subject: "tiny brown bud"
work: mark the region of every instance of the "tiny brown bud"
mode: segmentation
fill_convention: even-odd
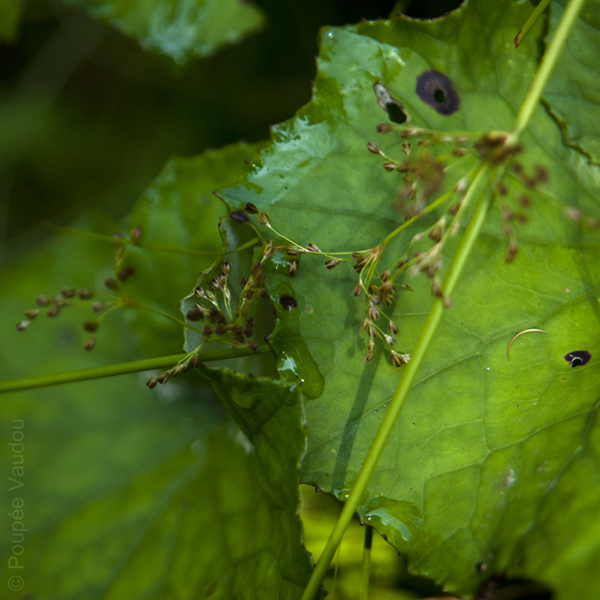
[[[116,291],[120,288],[117,282],[114,278],[109,278],[105,280],[104,285],[108,288],[114,291]]]
[[[25,316],[30,320],[32,320],[39,314],[39,310],[35,309],[30,309],[25,312]]]
[[[509,242],[507,253],[505,260],[507,263],[511,263],[514,259],[519,249],[518,244],[515,239],[511,239]]]
[[[105,303],[100,301],[101,302],[97,302],[93,305],[92,310],[97,313],[103,311],[106,306],[106,304]]]
[[[138,240],[142,237],[143,233],[143,232],[142,228],[138,226],[138,227],[133,228],[130,233],[130,239],[134,244],[138,242]]]
[[[535,167],[534,171],[535,175],[534,175],[538,182],[543,183],[545,183],[549,181],[549,176],[548,172],[546,168],[540,165],[539,165]]]
[[[266,213],[262,212],[259,216],[259,223],[262,225],[266,226],[270,226],[270,219],[268,215]]]
[[[434,279],[432,283],[431,290],[431,292],[432,296],[437,297],[441,297],[442,293],[440,284],[438,280]]]
[[[60,291],[63,298],[70,298],[74,297],[76,292],[74,289],[70,288]]]
[[[153,378],[148,379],[146,383],[147,387],[150,389],[154,389],[156,386],[158,382],[155,377],[151,377]]]
[[[231,265],[228,261],[224,261],[221,266],[222,272],[224,275],[229,275],[231,272]]]
[[[30,321],[28,320],[24,320],[17,323],[16,327],[19,332],[24,331],[29,327],[30,323]]]
[[[270,258],[274,255],[275,251],[275,247],[273,242],[272,241],[268,241],[265,245],[263,252],[263,259],[266,259],[265,260]]]
[[[498,181],[497,184],[497,190],[500,195],[505,195],[508,193],[508,189],[506,185],[505,185],[503,181]]]
[[[183,364],[179,364],[175,366],[170,370],[170,375],[175,378],[177,377],[186,370],[186,366]]]
[[[87,331],[91,333],[95,332],[98,328],[99,324],[98,321],[88,321],[83,323],[83,327],[85,331]]]
[[[391,132],[393,128],[392,127],[389,123],[381,123],[377,125],[377,132],[383,134]]]
[[[259,345],[257,341],[253,340],[249,340],[248,342],[248,346],[251,350],[255,351],[257,350]]]
[[[370,350],[365,354],[364,358],[364,362],[366,363],[370,363],[372,360],[374,352],[371,350]]]
[[[402,151],[403,151],[405,155],[409,156],[412,148],[410,143],[404,143],[401,145]]]
[[[163,373],[162,373],[156,377],[157,382],[161,384],[163,384],[167,383],[170,377],[169,373],[167,372]]]
[[[117,274],[118,279],[122,282],[125,282],[134,272],[134,268],[130,266],[129,266],[120,270]]]
[[[454,149],[453,147],[452,153],[454,156],[461,157],[465,155],[466,153],[466,148],[460,147],[455,147]]]
[[[383,167],[386,171],[391,172],[395,170],[396,168],[396,164],[391,162],[387,162],[383,164]]]
[[[389,324],[389,331],[391,335],[395,335],[399,332],[398,328],[394,322],[395,321],[390,321]]]
[[[36,299],[36,303],[40,306],[46,306],[50,304],[50,299],[45,295],[39,295]]]
[[[80,299],[84,299],[83,300],[92,298],[94,294],[94,292],[88,289],[82,289],[78,291],[78,295]]]
[[[96,342],[96,336],[91,336],[85,341],[84,345],[84,349],[88,351],[92,350],[95,346]]]
[[[200,360],[198,354],[194,354],[189,361],[189,364],[190,368],[196,368],[199,366],[200,362]]]
[[[379,147],[376,143],[370,141],[367,145],[367,149],[372,153],[381,155],[381,151]]]
[[[319,247],[315,244],[313,243],[309,243],[307,248],[313,252],[315,252],[320,253],[321,251]]]
[[[333,258],[325,261],[325,265],[327,269],[331,270],[341,263],[342,261],[338,259]]]
[[[395,345],[396,341],[394,337],[386,334],[385,336],[384,334],[385,341],[391,346]]]
[[[250,214],[258,214],[259,212],[258,208],[252,203],[249,202],[245,204],[245,211]]]
[[[297,270],[297,261],[295,260],[291,260],[288,267],[288,272],[290,276],[294,276]]]
[[[213,330],[209,325],[205,325],[203,329],[203,333],[205,336],[209,336],[212,335],[213,331]]]
[[[47,314],[48,317],[53,318],[57,316],[60,312],[61,308],[60,306],[56,306],[48,311]]]
[[[194,308],[188,311],[187,310],[186,316],[187,320],[192,321],[198,321],[202,320],[204,316],[202,311],[201,310],[198,306],[195,306]]]

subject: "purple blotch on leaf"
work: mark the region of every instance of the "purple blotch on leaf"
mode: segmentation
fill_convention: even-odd
[[[564,358],[569,364],[571,368],[584,365],[588,363],[592,356],[588,351],[582,350],[580,351],[575,351],[571,352],[564,356]]]
[[[457,111],[460,105],[460,99],[450,79],[446,76],[434,70],[422,73],[417,79],[416,92],[420,99],[432,107],[439,113],[443,115],[449,115]]]

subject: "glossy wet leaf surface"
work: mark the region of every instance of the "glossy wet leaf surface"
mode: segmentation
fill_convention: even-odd
[[[308,555],[302,546],[298,506],[298,466],[305,444],[298,392],[278,382],[262,382],[267,394],[245,437],[207,390],[185,380],[150,391],[144,386],[150,372],[1,396],[3,446],[0,461],[5,484],[1,521],[2,598],[23,598],[25,593],[39,599],[83,598],[255,598],[261,596],[298,599],[311,570]],[[18,333],[14,326],[39,293],[52,294],[68,286],[92,288],[102,278],[107,258],[107,245],[70,237],[54,241],[23,262],[3,271],[0,304],[2,315],[0,379],[46,374],[136,359],[133,340],[119,312],[106,319],[98,330],[98,341],[92,355],[81,348],[87,335],[79,324],[92,313],[90,306],[64,308],[58,317],[49,320],[42,310],[26,332]],[[17,529],[27,528],[23,542]],[[15,568],[6,567],[13,556]]]
[[[263,15],[255,6],[242,0],[153,0],[149,2],[118,0],[69,0],[69,4],[80,7],[93,17],[106,22],[127,36],[136,39],[144,49],[169,56],[178,64],[182,64],[193,58],[210,56],[216,52],[221,46],[239,42],[249,34],[258,30],[263,25]]]
[[[600,495],[596,410],[598,394],[600,247],[597,234],[564,217],[566,205],[595,216],[598,205],[598,170],[583,153],[563,145],[561,129],[541,105],[522,139],[526,151],[519,159],[528,174],[541,164],[549,172],[549,182],[530,189],[510,173],[505,180],[512,194],[529,197],[528,222],[513,224],[520,251],[511,265],[506,263],[508,240],[502,230],[502,198],[498,201],[465,268],[460,283],[360,507],[360,515],[409,558],[409,570],[435,579],[455,594],[473,594],[488,577],[499,572],[543,580],[559,591],[558,598],[579,598],[582,591],[600,583],[595,565],[600,557],[600,518],[592,513]],[[294,119],[274,129],[272,143],[251,166],[246,183],[223,191],[223,197],[237,210],[249,201],[268,213],[274,228],[300,244],[316,243],[323,251],[356,251],[374,247],[404,220],[393,205],[402,179],[382,168],[384,160],[366,150],[367,141],[376,141],[388,155],[402,161],[401,141],[396,134],[379,135],[375,127],[389,117],[378,102],[372,86],[381,81],[410,116],[410,124],[448,132],[510,130],[537,66],[544,23],[540,21],[516,53],[511,42],[531,11],[530,2],[492,3],[473,0],[447,17],[430,23],[401,19],[323,31],[314,98]],[[326,271],[323,257],[302,256],[294,279],[287,275],[287,260],[277,254],[266,282],[276,307],[282,295],[295,297],[297,308],[279,311],[280,327],[272,339],[284,378],[305,381],[308,446],[301,478],[343,499],[352,486],[402,373],[380,349],[370,364],[365,364],[366,340],[360,332],[365,303],[352,294],[357,281],[350,262]],[[399,328],[397,351],[410,354],[431,306],[430,280],[421,275],[403,279],[415,292],[399,290],[389,312]],[[419,97],[417,79],[432,70],[451,80],[461,107],[445,115]],[[407,228],[389,248],[382,269],[401,256],[412,236],[435,223],[435,216]],[[585,365],[572,369],[563,357],[574,350],[587,350],[593,358]],[[449,178],[453,184],[473,163],[467,158],[452,162]],[[508,362],[506,348],[516,332],[541,327],[548,334],[529,333],[516,339]],[[456,247],[455,238],[443,249],[446,267]],[[266,238],[273,237],[266,228],[256,225]]]

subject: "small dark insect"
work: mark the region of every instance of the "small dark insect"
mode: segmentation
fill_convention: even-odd
[[[592,356],[588,351],[582,350],[580,351],[574,351],[569,353],[564,356],[564,358],[569,364],[571,368],[584,365],[588,363]]]

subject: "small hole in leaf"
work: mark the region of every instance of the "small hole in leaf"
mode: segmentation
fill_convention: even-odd
[[[434,92],[434,97],[435,101],[439,104],[443,104],[445,100],[445,94],[443,90],[439,89]]]
[[[379,106],[387,112],[389,120],[394,123],[402,124],[409,120],[409,116],[404,109],[403,104],[391,95],[386,86],[381,82],[376,82],[373,86]]]
[[[564,359],[568,362],[570,367],[574,368],[578,366],[582,366],[588,363],[592,356],[588,351],[582,350],[584,351],[575,351],[571,352],[564,356]]]
[[[408,117],[404,110],[396,103],[391,102],[386,104],[386,108],[390,121],[396,123],[401,124],[406,122]]]

